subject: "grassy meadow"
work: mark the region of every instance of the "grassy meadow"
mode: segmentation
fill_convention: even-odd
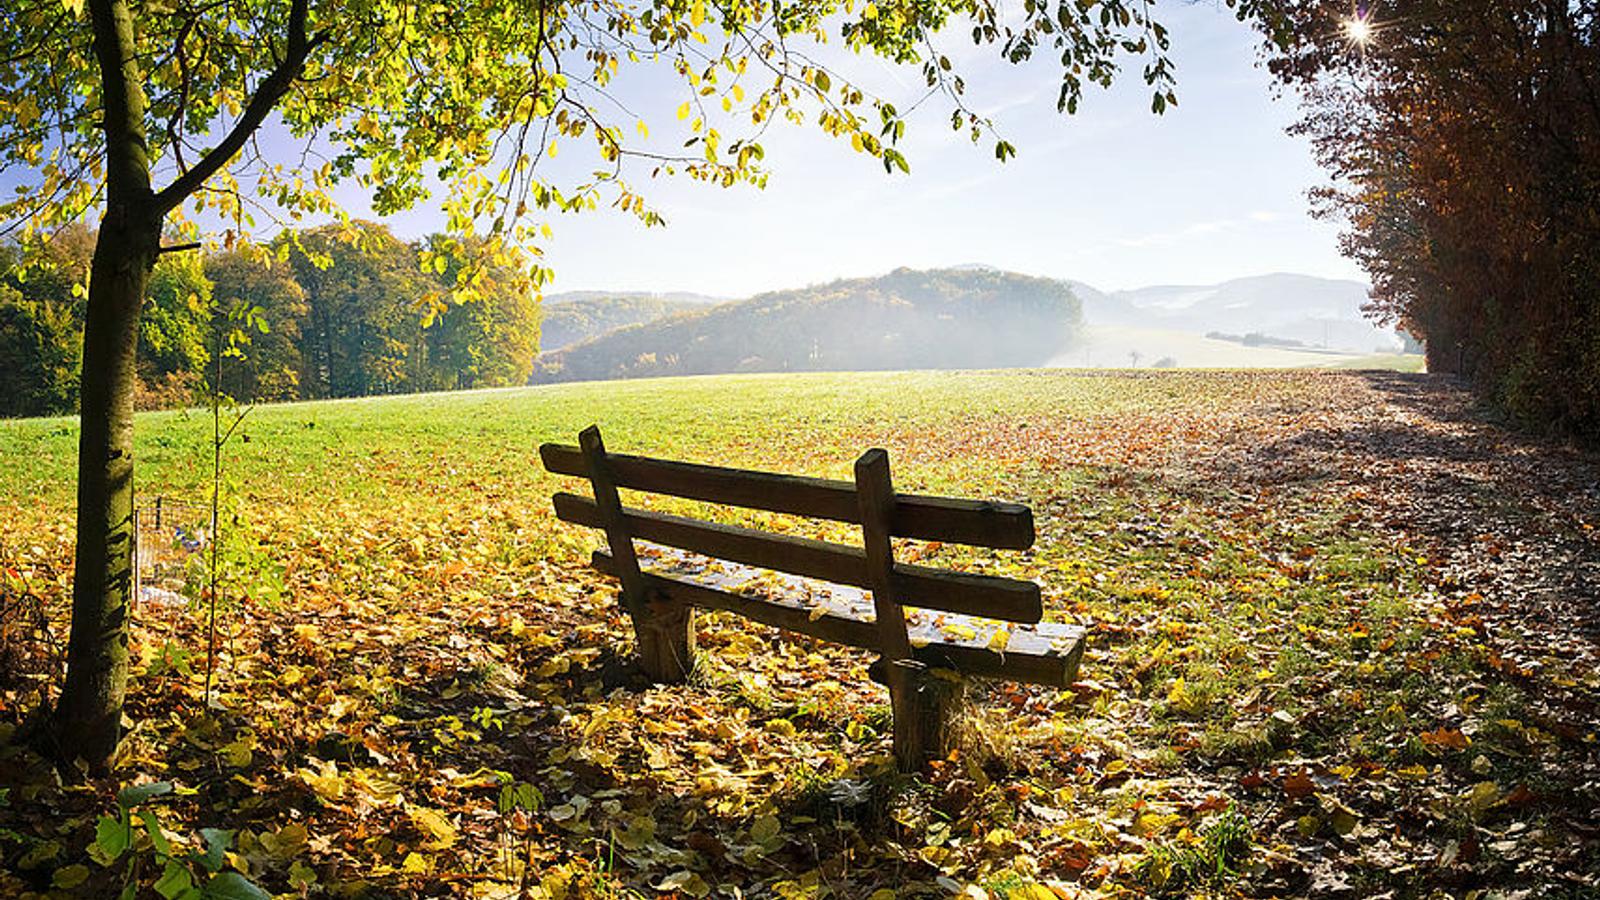
[[[1594,649],[1552,578],[1600,558],[1593,507],[1573,485],[1595,484],[1596,460],[1511,434],[1482,419],[1459,390],[1428,376],[1364,372],[1038,372],[769,375],[650,380],[264,406],[250,412],[226,449],[228,573],[214,708],[203,704],[205,623],[201,610],[145,603],[135,611],[129,742],[115,779],[63,788],[34,755],[4,741],[47,688],[51,655],[37,644],[10,648],[0,696],[0,895],[112,896],[129,879],[149,889],[163,871],[95,861],[97,826],[118,786],[159,779],[179,785],[138,833],[200,848],[202,827],[234,830],[228,861],[280,896],[787,897],[1397,896],[1593,896],[1598,863]],[[714,614],[699,616],[699,669],[689,686],[641,685],[626,664],[632,638],[610,582],[585,567],[598,536],[554,520],[548,495],[577,484],[542,472],[535,448],[598,422],[610,450],[846,479],[864,448],[887,447],[900,489],[1022,501],[1034,509],[1040,539],[1031,551],[1008,553],[905,544],[903,555],[1040,580],[1048,619],[1091,627],[1079,683],[1066,692],[979,681],[963,750],[920,779],[893,775],[885,693],[866,679],[868,655]],[[65,634],[76,423],[63,419],[0,422],[0,564]],[[136,445],[141,498],[207,499],[211,417],[195,410],[142,415]],[[848,538],[812,523],[764,516],[767,527]],[[1530,564],[1526,541],[1564,553]]]

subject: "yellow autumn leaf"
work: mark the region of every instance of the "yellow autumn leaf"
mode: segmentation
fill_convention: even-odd
[[[976,630],[969,626],[958,623],[948,623],[943,626],[942,630],[947,637],[952,640],[969,640],[976,638],[977,634]]]
[[[319,761],[318,769],[301,768],[296,772],[302,781],[324,801],[331,802],[342,799],[346,791],[346,780],[339,774],[336,763],[329,761]]]
[[[646,762],[653,769],[665,769],[673,763],[673,756],[662,746],[650,744],[644,744],[646,751]]]
[[[1137,817],[1133,824],[1133,830],[1135,834],[1146,837],[1160,833],[1182,820],[1180,816],[1174,814],[1152,813],[1145,813]]]
[[[399,802],[402,798],[402,788],[400,784],[383,776],[373,769],[360,769],[351,774],[348,782],[357,789],[366,800],[376,806],[382,806]]]
[[[219,752],[228,765],[237,768],[241,768],[249,766],[253,759],[252,747],[253,740],[246,738],[242,738],[220,748]]]
[[[412,807],[409,811],[413,823],[422,831],[431,836],[432,840],[423,846],[429,849],[444,849],[454,844],[457,836],[457,830],[440,812],[424,807]]]

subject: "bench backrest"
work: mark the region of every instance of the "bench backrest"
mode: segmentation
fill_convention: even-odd
[[[594,498],[562,492],[552,497],[558,518],[571,523],[605,529],[611,549],[611,566],[622,582],[624,604],[638,614],[647,600],[646,581],[640,573],[632,542],[638,539],[736,563],[870,590],[877,624],[874,647],[892,661],[911,656],[903,605],[1033,624],[1042,618],[1040,588],[1033,582],[894,562],[891,538],[899,537],[1005,549],[1026,549],[1035,541],[1031,510],[1019,504],[894,493],[886,450],[869,450],[856,462],[854,483],[607,453],[596,426],[582,432],[579,446],[544,444],[539,455],[549,472],[589,478]],[[851,523],[862,526],[863,545],[856,547],[621,506],[618,488],[758,510]]]

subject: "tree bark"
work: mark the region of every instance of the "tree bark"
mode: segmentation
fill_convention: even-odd
[[[106,197],[104,214],[91,267],[82,368],[76,557],[72,621],[65,682],[47,730],[62,761],[82,760],[93,770],[108,769],[118,746],[128,667],[128,604],[132,587],[133,497],[133,401],[139,320],[148,276],[159,252],[163,218],[232,160],[301,73],[307,57],[325,38],[307,35],[308,0],[291,0],[284,53],[259,85],[233,127],[198,162],[157,193],[152,190],[146,124],[147,101],[128,0],[86,0],[101,86],[101,126],[105,132]]]
[[[145,100],[138,71],[131,17],[125,0],[92,0],[89,4],[103,91],[103,127],[106,133],[107,193],[105,211],[92,262],[85,324],[80,407],[81,427],[78,470],[77,551],[66,679],[49,729],[64,760],[81,760],[95,771],[107,769],[118,746],[128,666],[127,619],[132,582],[133,406],[139,315],[149,273],[158,252],[162,217],[152,199],[144,122]]]

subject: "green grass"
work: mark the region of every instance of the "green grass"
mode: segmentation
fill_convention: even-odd
[[[1085,375],[1062,372],[1001,372],[993,373],[847,373],[694,377],[267,405],[254,409],[227,450],[227,469],[254,504],[389,506],[402,493],[439,494],[470,483],[494,492],[530,489],[550,482],[539,469],[536,446],[545,441],[575,443],[578,430],[599,423],[610,450],[694,459],[714,458],[748,466],[786,467],[812,475],[847,477],[854,459],[871,441],[888,446],[900,470],[934,483],[956,484],[995,467],[995,461],[976,457],[929,460],[918,448],[919,434],[973,420],[1112,416],[1135,411],[1156,414],[1210,408],[1250,396],[1254,383],[1230,384],[1216,377]],[[77,438],[75,418],[0,420],[0,498],[21,500],[43,517],[71,502]],[[139,492],[199,496],[208,492],[211,424],[208,410],[143,413],[137,417],[135,458]],[[530,493],[531,506],[548,501]]]
[[[646,895],[676,871],[759,896],[823,883],[838,896],[866,896],[887,885],[938,896],[946,878],[1012,897],[1067,875],[1107,889],[1228,892],[1247,879],[1288,879],[1299,862],[1334,857],[1372,889],[1405,887],[1342,840],[1330,810],[1352,809],[1379,834],[1404,833],[1411,863],[1430,861],[1461,830],[1458,800],[1443,801],[1449,835],[1419,817],[1389,823],[1395,792],[1457,797],[1479,779],[1468,753],[1422,745],[1417,735],[1456,724],[1484,683],[1496,719],[1513,720],[1522,690],[1486,668],[1477,638],[1444,622],[1419,553],[1350,513],[1366,501],[1324,477],[1258,481],[1306,432],[1364,424],[1384,410],[1363,375],[1333,372],[1050,372],[761,375],[623,382],[267,406],[252,411],[228,451],[229,478],[251,569],[271,570],[282,594],[228,620],[222,713],[201,713],[198,680],[162,669],[163,647],[204,650],[200,620],[181,611],[137,611],[130,713],[140,722],[121,779],[173,777],[203,792],[171,815],[172,830],[307,828],[326,883],[377,885],[379,894],[449,893],[448,872],[486,879],[505,868],[500,848],[465,826],[492,815],[494,796],[460,784],[479,769],[514,771],[563,816],[519,832],[541,870]],[[865,679],[866,654],[757,629],[725,613],[700,619],[701,668],[689,685],[644,690],[605,674],[632,641],[609,584],[584,565],[597,536],[554,521],[549,493],[577,485],[542,472],[537,444],[568,441],[596,422],[613,450],[842,479],[866,447],[888,447],[899,488],[1028,502],[1040,539],[1026,554],[927,547],[926,561],[1038,579],[1049,618],[1092,626],[1080,692],[980,686],[975,751],[914,784],[889,786],[884,693]],[[0,552],[31,575],[61,623],[70,561],[74,421],[0,421]],[[382,766],[353,761],[341,773],[394,781],[410,803],[437,807],[463,826],[454,846],[428,849],[400,805],[379,803],[355,817],[352,800],[307,793],[308,759],[331,731],[360,736],[392,761]],[[166,412],[139,417],[136,450],[140,494],[202,500],[207,489],[211,422],[203,413]],[[1529,725],[1485,727],[1479,742],[1505,772],[1555,740]],[[592,865],[617,822],[656,822],[652,846]],[[81,858],[97,795],[75,794],[80,814],[54,836],[66,859]],[[874,788],[873,815],[843,814],[833,793],[858,784]],[[1284,779],[1311,765],[1323,776],[1312,799],[1290,794]],[[235,767],[213,749],[249,731],[253,761]],[[65,801],[47,784],[18,816]],[[761,848],[751,842],[752,821],[783,820]],[[16,860],[34,838],[0,839],[0,855]],[[29,698],[0,693],[10,722]],[[277,891],[287,884],[268,858],[263,877]],[[818,535],[816,527],[775,519],[775,526]]]

